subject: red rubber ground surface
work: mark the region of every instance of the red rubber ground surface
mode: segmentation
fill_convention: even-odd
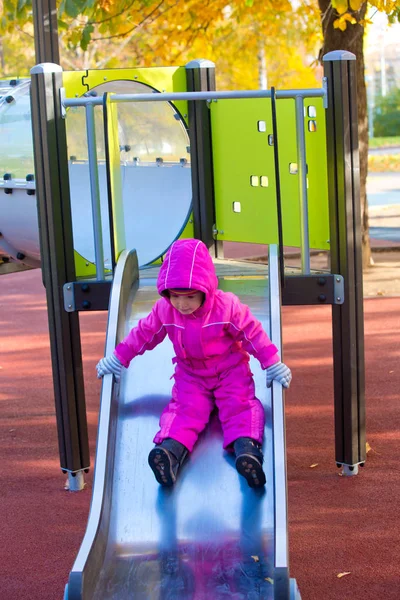
[[[371,447],[366,466],[357,478],[340,477],[335,466],[334,453],[330,307],[287,307],[283,310],[285,359],[293,371],[293,384],[287,396],[287,428],[291,573],[298,580],[303,600],[398,600],[400,596],[399,498],[400,494],[400,360],[400,300],[379,298],[365,301],[367,413],[367,439]],[[40,271],[29,271],[0,277],[0,549],[0,600],[62,600],[64,587],[85,529],[90,502],[91,476],[87,476],[87,490],[79,493],[66,492],[63,488],[65,477],[60,473],[52,385],[45,296]],[[94,456],[100,384],[95,377],[94,367],[104,348],[106,313],[82,315],[81,323],[89,430],[91,449]],[[343,572],[351,573],[341,578],[336,576]]]

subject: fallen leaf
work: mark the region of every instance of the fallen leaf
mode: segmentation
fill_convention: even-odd
[[[266,577],[268,578],[265,578],[265,581],[270,582],[268,583],[273,584],[273,579],[269,578],[271,577]]]
[[[394,372],[392,369],[390,372],[389,370],[389,374],[395,373]],[[0,366],[0,368],[1,368],[1,367]]]
[[[318,464],[318,463],[314,463],[310,465],[310,468],[314,468],[319,465]]]
[[[259,557],[257,556],[252,555],[251,557],[251,559],[252,557],[255,562],[259,562]]]
[[[337,577],[337,578],[341,578],[347,575],[351,574],[351,572],[342,572],[338,574]]]
[[[382,296],[386,293],[382,291],[378,291],[377,294],[378,296]]]
[[[372,449],[369,443],[367,441],[366,443],[366,454],[368,454]]]

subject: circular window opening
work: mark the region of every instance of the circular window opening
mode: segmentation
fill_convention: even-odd
[[[128,102],[118,104],[118,132],[120,148],[126,245],[128,249],[136,248],[140,266],[148,264],[159,258],[182,232],[190,216],[192,195],[191,180],[189,137],[181,115],[169,102]],[[87,145],[85,108],[80,107],[67,110],[67,132],[74,239],[75,248],[87,261],[94,262],[94,241],[91,212],[91,196]],[[105,267],[110,267],[111,263],[105,159],[105,148],[102,106],[96,106],[95,113],[96,144],[98,163]],[[153,88],[135,81],[117,81],[102,84],[92,89],[90,93],[100,95],[106,92],[121,94],[153,93]]]

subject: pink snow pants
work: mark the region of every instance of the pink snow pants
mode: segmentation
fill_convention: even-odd
[[[159,444],[166,438],[171,438],[181,443],[191,452],[200,434],[207,425],[211,413],[216,405],[219,412],[219,418],[223,432],[223,446],[226,450],[238,437],[249,437],[261,443],[263,438],[264,422],[264,409],[261,403],[255,396],[255,386],[248,360],[241,358],[240,362],[224,370],[220,370],[224,362],[211,366],[205,361],[195,361],[203,367],[194,369],[179,361],[176,367],[174,377],[175,381],[172,391],[172,399],[162,413],[160,420],[160,429],[154,439],[154,443]]]

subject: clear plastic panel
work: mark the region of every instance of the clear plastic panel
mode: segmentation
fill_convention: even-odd
[[[130,248],[136,248],[140,267],[149,264],[161,256],[175,239],[180,236],[190,217],[192,198],[189,137],[181,116],[170,103],[164,102],[118,103],[118,127],[126,246]],[[74,244],[75,250],[90,263],[95,257],[92,218],[85,107],[68,109],[66,121]],[[111,255],[106,171],[105,166],[105,147],[103,123],[103,106],[95,106],[96,147],[99,166],[100,201],[105,268],[110,268]],[[133,81],[120,80],[101,84],[88,93],[101,96],[106,92],[122,94],[147,93],[154,91],[152,87]]]
[[[118,105],[119,123],[119,134],[121,153],[121,163],[147,164],[158,165],[171,163],[190,162],[189,143],[185,126],[179,114],[169,103],[164,102],[122,103]],[[68,109],[67,126],[68,152],[70,161],[88,161],[86,138],[81,137],[86,130],[85,111],[83,107]],[[92,89],[88,94],[101,95],[106,92],[112,92],[118,94],[131,94],[148,93],[153,90],[149,86],[136,82],[123,80],[106,83]],[[97,106],[95,110],[97,152],[99,161],[105,161],[104,136],[103,132],[102,107]]]
[[[0,147],[0,177],[3,177],[5,173],[10,173],[13,179],[26,179],[26,175],[34,173],[33,143],[32,138],[30,96],[30,81],[27,80],[15,85],[1,86],[0,91],[0,138],[1,142]]]

